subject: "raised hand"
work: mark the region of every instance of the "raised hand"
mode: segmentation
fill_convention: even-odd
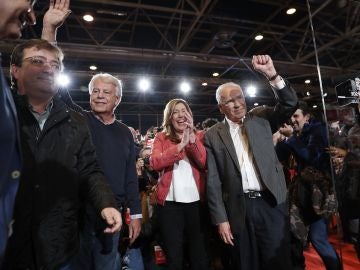
[[[273,64],[273,62],[270,56],[268,55],[254,55],[252,61],[253,66],[255,70],[263,74],[268,79],[273,78],[277,73]]]
[[[189,141],[191,144],[195,143],[196,137],[195,133],[194,132],[193,119],[190,113],[186,111],[185,114],[185,121],[189,130]]]
[[[56,34],[57,28],[59,28],[64,22],[66,18],[70,15],[71,11],[70,9],[69,11],[70,0],[50,0],[49,10],[45,13],[43,20],[43,26],[42,39],[48,40],[50,42],[55,42],[56,40]]]

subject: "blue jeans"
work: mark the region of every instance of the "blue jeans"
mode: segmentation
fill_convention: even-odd
[[[106,226],[99,214],[95,212],[95,210],[88,206],[85,215],[84,226],[80,234],[80,250],[75,265],[76,265],[75,269],[109,270],[120,270],[121,264],[120,255],[118,251],[119,233],[113,234],[106,234],[102,232]]]
[[[134,270],[144,270],[144,267],[143,260],[140,248],[128,248],[124,256],[122,261],[125,265],[125,262],[129,268],[129,269]]]
[[[317,252],[323,261],[325,265],[327,270],[337,270],[341,269],[341,264],[338,256],[335,250],[328,240],[327,222],[325,218],[321,218],[310,225],[309,236],[310,240],[314,247]]]

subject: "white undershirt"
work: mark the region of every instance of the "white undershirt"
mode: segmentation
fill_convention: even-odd
[[[241,131],[240,125],[231,121],[227,117],[226,120],[229,124],[231,137],[235,148],[240,167],[242,179],[243,190],[245,193],[250,190],[255,190],[259,191],[262,190],[259,177],[257,171],[255,167],[254,161],[253,154],[249,146],[248,138],[245,131]]]
[[[186,155],[185,158],[175,163],[173,168],[171,185],[166,199],[168,201],[172,201],[186,203],[194,202],[200,200],[199,193],[195,181],[190,163]]]

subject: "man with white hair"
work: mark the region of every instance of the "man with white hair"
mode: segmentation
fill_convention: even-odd
[[[121,101],[122,95],[122,85],[120,80],[109,74],[101,73],[93,76],[89,84],[90,103],[91,111],[85,111],[80,107],[75,104],[71,104],[76,110],[81,112],[86,117],[92,138],[101,167],[111,188],[115,195],[119,210],[125,206],[130,208],[131,218],[129,226],[129,232],[130,244],[133,243],[140,233],[141,225],[141,207],[139,197],[138,184],[135,164],[136,160],[135,146],[133,136],[128,127],[116,119],[115,110]],[[111,235],[106,235],[101,232],[101,221],[97,216],[92,207],[88,205],[85,212],[84,221],[84,228],[81,233],[81,248],[78,269],[96,269],[107,270],[120,269],[120,258],[117,248],[119,240],[119,234]],[[69,99],[67,103],[73,103]]]
[[[218,228],[218,232],[223,242],[229,246],[231,256],[235,269],[243,270],[281,269],[286,270],[291,269],[290,252],[288,210],[286,200],[286,185],[282,167],[277,158],[272,142],[272,134],[285,120],[291,116],[297,105],[298,100],[295,91],[280,77],[276,71],[271,58],[267,55],[255,55],[252,62],[255,70],[263,74],[270,83],[278,99],[277,105],[264,118],[248,113],[244,94],[239,84],[227,83],[219,86],[216,92],[216,97],[220,111],[225,115],[224,121],[214,125],[205,134],[205,145],[207,152],[207,195],[210,213],[213,222]]]

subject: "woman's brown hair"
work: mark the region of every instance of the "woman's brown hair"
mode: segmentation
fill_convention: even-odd
[[[174,128],[171,121],[175,106],[180,103],[185,104],[183,105],[187,108],[186,109],[190,114],[192,117],[192,112],[188,104],[185,100],[181,99],[172,99],[167,103],[165,108],[164,110],[162,126],[163,127],[163,131],[168,138],[172,141],[176,143],[178,143],[181,141],[177,136]]]

